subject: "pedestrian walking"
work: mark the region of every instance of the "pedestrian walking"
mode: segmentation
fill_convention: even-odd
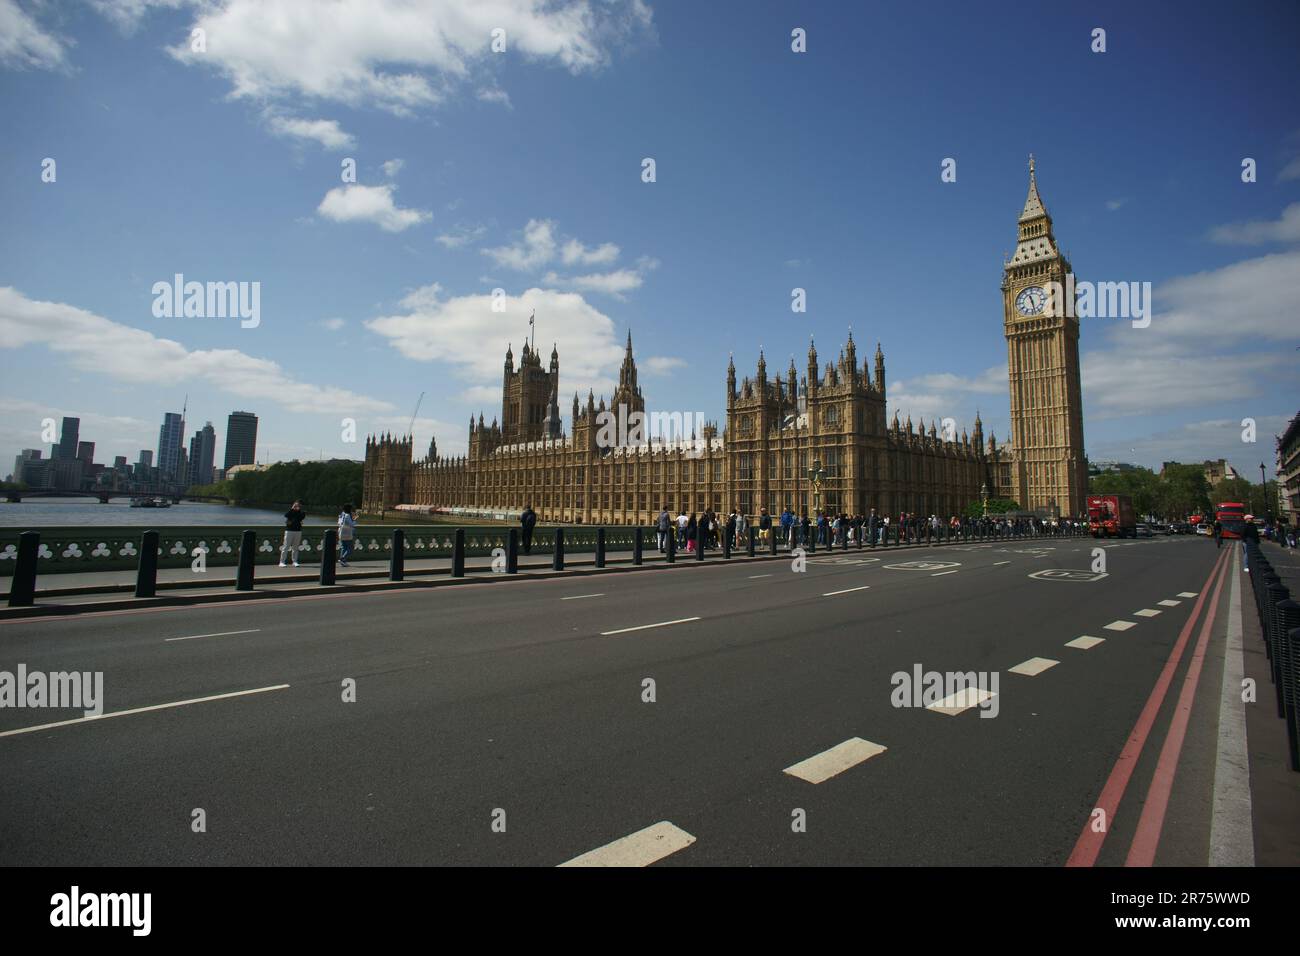
[[[667,536],[670,532],[672,521],[665,505],[661,510],[657,520],[657,541],[658,549],[661,553],[666,552],[667,544]]]
[[[353,512],[353,505],[349,503],[344,505],[338,519],[338,532],[340,547],[340,553],[339,564],[344,567],[348,567],[348,560],[354,550],[354,544],[356,524]]]
[[[299,561],[298,556],[302,538],[302,525],[306,516],[302,509],[300,501],[294,501],[289,511],[284,514],[285,528],[284,537],[280,553],[279,567],[286,567],[286,554],[291,555],[293,567],[299,567]]]
[[[531,552],[532,541],[537,519],[537,515],[529,503],[521,514],[522,545],[525,555],[529,555]]]

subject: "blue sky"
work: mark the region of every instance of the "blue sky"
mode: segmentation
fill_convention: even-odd
[[[1253,475],[1298,404],[1296,299],[1300,294],[1300,131],[1296,4],[1124,4],[1042,5],[1026,18],[1010,7],[952,2],[923,7],[810,3],[351,2],[134,0],[67,3],[0,0],[0,205],[0,472],[23,447],[38,447],[41,418],[79,415],[101,462],[156,446],[160,420],[189,394],[189,432],[213,420],[221,456],[227,413],[244,408],[260,414],[259,458],[361,457],[341,436],[341,418],[356,418],[359,432],[404,431],[422,391],[415,446],[463,454],[469,414],[499,415],[500,370],[507,341],[518,355],[532,309],[544,354],[558,341],[565,428],[573,391],[610,392],[629,328],[650,408],[722,415],[727,354],[751,375],[761,344],[771,369],[803,368],[810,333],[824,362],[834,359],[851,325],[861,360],[881,341],[886,354],[891,411],[970,424],[976,412],[1002,438],[1009,419],[999,281],[1025,195],[1030,151],[1058,239],[1082,279],[1154,283],[1154,317],[1149,329],[1105,319],[1083,320],[1085,435],[1090,457],[1143,462],[1223,456]],[[235,318],[155,318],[151,286],[178,273],[190,280],[260,282],[260,325],[243,329]],[[1242,444],[1241,419],[1258,422],[1258,444]],[[807,289],[808,312],[791,313],[792,288]],[[941,161],[957,160],[957,182],[940,182]],[[807,30],[807,53],[791,52],[793,28]],[[641,182],[642,158],[655,158],[657,182]],[[1257,161],[1257,182],[1241,182],[1243,157]],[[340,180],[343,159],[356,159],[357,183]],[[1106,52],[1091,52],[1093,28],[1106,29]],[[490,311],[491,289],[504,289],[506,312]],[[56,182],[40,179],[45,157],[56,160]],[[193,28],[205,29],[206,51],[190,49]],[[505,53],[490,50],[495,27],[505,30]]]

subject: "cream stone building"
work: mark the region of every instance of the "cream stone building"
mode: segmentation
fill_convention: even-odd
[[[525,343],[516,369],[512,349],[505,356],[500,417],[471,419],[466,455],[442,457],[432,441],[425,457],[415,462],[411,438],[383,435],[367,439],[362,510],[371,514],[404,506],[453,510],[466,514],[516,513],[530,503],[544,522],[651,524],[661,509],[690,512],[738,510],[753,517],[759,510],[864,514],[956,515],[983,496],[1013,498],[1023,507],[1064,515],[1082,515],[1086,483],[1080,404],[1077,320],[1044,315],[1044,284],[1069,271],[1038,193],[1031,160],[1029,195],[1019,221],[1019,243],[1003,274],[1004,322],[1008,346],[1014,447],[1000,446],[976,417],[970,432],[887,417],[886,364],[880,346],[860,364],[851,332],[833,362],[820,365],[816,346],[810,343],[805,367],[770,376],[761,349],[753,375],[738,380],[733,361],[726,371],[725,426],[720,435],[716,422],[698,423],[693,431],[662,434],[671,417],[648,412],[638,380],[630,333],[616,389],[610,400],[573,396],[567,433],[559,415],[559,354],[553,347],[547,368],[535,346]],[[644,428],[645,417],[661,427]]]

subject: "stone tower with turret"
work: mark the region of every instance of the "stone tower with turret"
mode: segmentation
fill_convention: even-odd
[[[1077,516],[1086,513],[1087,469],[1084,455],[1079,353],[1079,323],[1074,311],[1072,267],[1057,245],[1052,220],[1039,196],[1033,156],[1030,157],[1028,195],[1018,222],[1018,240],[1012,258],[1005,263],[1001,288],[1004,301],[1004,330],[1008,347],[1013,489],[1020,507]]]

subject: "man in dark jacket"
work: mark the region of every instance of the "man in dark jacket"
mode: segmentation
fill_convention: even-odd
[[[531,553],[532,538],[537,518],[536,514],[529,503],[525,508],[521,515],[522,540],[524,552],[526,555]]]
[[[286,554],[291,554],[293,566],[298,568],[299,564],[298,556],[302,537],[302,525],[306,516],[299,501],[295,501],[289,511],[284,514],[285,524],[285,532],[280,554],[279,567],[285,567]]]

